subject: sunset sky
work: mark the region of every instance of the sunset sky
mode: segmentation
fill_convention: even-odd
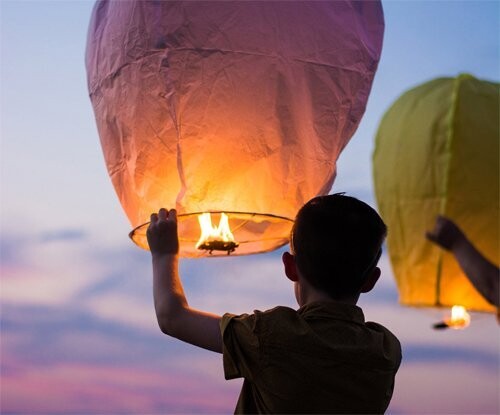
[[[93,1],[0,1],[0,40],[1,44],[0,103],[1,144],[0,149],[0,249],[1,354],[0,409],[2,413],[130,413],[135,414],[233,412],[242,380],[224,381],[221,356],[166,337],[158,330],[152,303],[152,282],[150,254],[134,246],[126,236],[131,228],[117,198],[106,170],[87,89],[84,56],[87,30]],[[346,150],[341,154],[333,190],[359,197],[375,207],[371,171],[371,157],[375,133],[381,117],[394,100],[407,89],[434,78],[467,72],[477,77],[498,82],[500,77],[499,36],[500,3],[496,1],[383,1],[386,26],[383,51],[364,118]],[[406,308],[398,304],[398,295],[386,253],[381,258],[382,279],[374,291],[360,300],[367,319],[383,323],[400,338],[403,348],[403,363],[397,376],[395,392],[388,412],[393,414],[436,413],[499,413],[499,327],[493,315],[473,313],[471,326],[465,330],[434,331],[431,327],[447,310]],[[296,307],[292,287],[281,270],[281,250],[269,254],[229,258],[181,261],[181,272],[190,305],[207,311],[240,313],[282,305]]]

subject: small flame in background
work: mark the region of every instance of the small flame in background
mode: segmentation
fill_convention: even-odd
[[[451,308],[451,317],[446,319],[445,320],[446,324],[450,327],[454,329],[463,329],[469,326],[471,318],[469,314],[463,306],[456,305]]]
[[[201,228],[201,235],[199,240],[196,245],[196,248],[198,248],[204,244],[210,242],[216,241],[229,242],[234,242],[234,237],[230,229],[229,224],[228,217],[225,213],[221,213],[218,227],[212,225],[211,214],[209,213],[203,213],[198,216],[198,220]]]

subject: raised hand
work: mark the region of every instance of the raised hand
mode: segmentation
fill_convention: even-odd
[[[427,232],[426,235],[427,239],[437,244],[443,248],[449,250],[453,250],[456,245],[464,240],[465,236],[458,226],[451,220],[447,218],[442,216],[437,216],[434,228],[431,232]]]
[[[175,254],[179,253],[179,244],[177,230],[177,215],[175,209],[168,210],[161,208],[157,214],[153,213],[151,216],[151,221],[147,231],[147,239],[152,255]]]

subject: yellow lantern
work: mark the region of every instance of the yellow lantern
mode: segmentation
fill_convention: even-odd
[[[363,114],[381,51],[384,24],[381,4],[377,2],[336,1],[330,2],[206,1],[131,1],[100,1],[95,5],[89,30],[86,57],[88,85],[107,168],[120,201],[133,228],[131,237],[140,247],[147,248],[145,233],[150,214],[162,207],[178,210],[181,256],[240,254],[265,252],[286,244],[296,211],[311,197],[329,193],[336,173],[336,160],[356,129]],[[209,213],[212,217],[202,220],[209,228],[207,241],[200,241],[200,216]],[[221,231],[227,221],[230,232]]]
[[[460,226],[479,251],[492,262],[498,264],[499,258],[499,84],[480,80],[468,75],[461,75],[455,78],[438,78],[405,92],[385,114],[379,126],[373,158],[374,181],[378,206],[382,216],[388,225],[388,249],[402,304],[417,306],[447,306],[460,305],[476,311],[494,311],[493,307],[475,290],[452,255],[426,240],[425,232],[432,229],[437,215],[447,216]],[[468,320],[459,317],[460,325],[468,324]]]

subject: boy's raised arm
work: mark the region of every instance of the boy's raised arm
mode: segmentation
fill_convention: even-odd
[[[187,302],[179,275],[178,268],[178,255],[179,247],[177,231],[177,219],[175,210],[168,211],[162,208],[159,212],[151,215],[151,222],[147,231],[147,237],[152,256],[153,270],[153,283],[154,305],[159,326],[164,333],[194,345],[217,352],[222,353],[222,340],[219,325],[221,317],[217,315],[200,311],[190,308]]]

